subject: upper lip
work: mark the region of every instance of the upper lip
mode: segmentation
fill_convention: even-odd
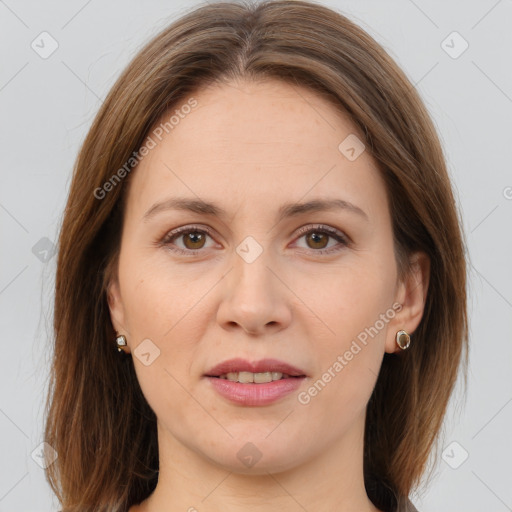
[[[221,362],[210,369],[205,375],[211,377],[217,377],[229,373],[233,373],[245,371],[255,373],[274,372],[278,372],[292,376],[306,376],[304,371],[286,362],[275,359],[264,359],[253,362],[240,358],[235,358]]]

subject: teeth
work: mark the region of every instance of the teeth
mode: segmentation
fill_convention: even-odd
[[[238,381],[241,383],[253,383],[254,381],[255,374],[254,374],[250,372],[239,372],[238,375]]]
[[[289,376],[280,372],[267,372],[257,373],[247,372],[233,372],[229,373],[219,376],[219,378],[226,379],[234,382],[247,383],[267,383],[284,378],[286,378]]]

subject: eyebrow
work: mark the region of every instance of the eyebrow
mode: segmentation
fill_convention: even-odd
[[[369,217],[361,208],[345,200],[333,198],[334,199],[317,199],[306,202],[298,202],[286,203],[279,208],[277,215],[277,221],[279,222],[284,219],[294,217],[311,212],[319,212],[340,209],[353,213],[368,221]],[[226,219],[227,213],[224,209],[214,203],[195,198],[175,197],[154,204],[147,210],[143,217],[144,223],[158,213],[169,210],[179,210],[188,211],[200,214],[214,216]]]

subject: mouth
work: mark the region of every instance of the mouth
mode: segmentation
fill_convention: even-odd
[[[262,384],[285,379],[308,377],[303,370],[285,362],[275,359],[263,359],[259,361],[252,362],[239,358],[235,358],[223,362],[210,369],[204,376],[209,377],[222,379],[245,384]]]
[[[245,384],[263,384],[286,379],[298,379],[306,376],[304,375],[293,376],[279,372],[260,372],[256,373],[244,371],[242,372],[230,372],[218,376],[212,375],[207,375],[207,377],[228,380],[232,382],[237,382]]]
[[[235,405],[246,407],[266,406],[277,402],[297,391],[303,384],[308,376],[303,370],[282,361],[271,359],[266,359],[255,362],[251,362],[241,359],[231,359],[216,366],[204,374],[204,378],[218,395]]]
[[[306,374],[292,375],[286,373],[274,371],[270,372],[256,372],[243,371],[239,372],[234,372],[220,373],[220,375],[204,375],[205,379],[217,395],[232,404],[242,407],[256,407],[269,406],[286,398],[297,392],[306,380]]]

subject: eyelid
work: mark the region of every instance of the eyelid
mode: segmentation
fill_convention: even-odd
[[[311,231],[315,231],[316,230],[326,232],[330,234],[338,236],[344,239],[347,243],[351,242],[350,237],[344,232],[338,229],[328,225],[322,224],[315,223],[311,224],[308,224],[301,227],[296,230],[296,235],[302,235]]]
[[[213,236],[213,230],[207,226],[203,225],[198,225],[192,224],[190,225],[186,225],[172,230],[166,233],[165,238],[170,238],[176,235],[188,232],[199,231],[205,231],[208,235]]]

